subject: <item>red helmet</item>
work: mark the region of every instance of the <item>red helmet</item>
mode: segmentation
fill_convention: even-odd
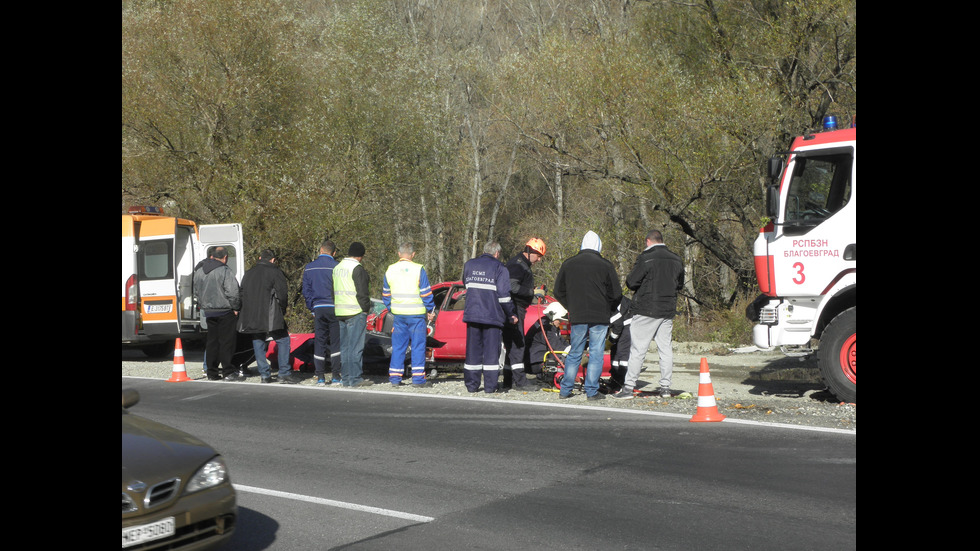
[[[525,245],[534,252],[541,256],[545,256],[546,252],[546,246],[543,240],[536,238],[531,238]]]

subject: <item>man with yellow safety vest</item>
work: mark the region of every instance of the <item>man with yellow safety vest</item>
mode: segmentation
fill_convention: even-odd
[[[361,264],[366,249],[361,242],[354,242],[349,246],[348,255],[335,266],[332,272],[335,313],[339,326],[341,357],[341,381],[343,387],[366,386],[373,384],[371,380],[363,379],[363,354],[366,332],[366,317],[371,304],[368,288],[369,282],[369,275]]]
[[[399,260],[388,267],[384,277],[382,293],[382,299],[390,314],[394,316],[392,335],[392,350],[389,371],[389,380],[394,387],[400,385],[404,374],[404,361],[408,346],[411,346],[411,366],[413,386],[420,387],[432,386],[425,378],[426,324],[435,317],[435,306],[429,281],[423,265],[413,262],[416,253],[412,243],[403,243],[398,250]]]

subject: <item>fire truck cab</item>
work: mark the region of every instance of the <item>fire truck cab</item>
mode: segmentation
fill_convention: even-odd
[[[122,346],[137,346],[150,356],[162,356],[173,352],[175,338],[194,340],[203,336],[200,315],[193,293],[193,272],[198,263],[206,258],[214,247],[223,246],[229,251],[228,263],[240,281],[244,271],[244,261],[242,257],[243,237],[241,224],[198,225],[190,220],[166,216],[161,208],[150,206],[137,206],[122,215]]]
[[[817,355],[822,375],[830,391],[841,401],[856,403],[856,127],[836,130],[836,117],[824,119],[824,130],[795,138],[789,151],[769,161],[769,175],[775,182],[767,188],[766,212],[770,222],[761,230],[754,244],[755,268],[761,295],[747,313],[756,324],[753,330],[753,344],[762,348],[779,347],[790,356],[811,354],[810,339],[820,339]]]

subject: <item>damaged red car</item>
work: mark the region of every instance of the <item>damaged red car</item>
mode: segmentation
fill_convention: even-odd
[[[426,361],[432,363],[461,363],[465,360],[466,344],[466,325],[463,321],[466,293],[463,281],[448,281],[432,284],[433,297],[436,308],[436,317],[428,326]],[[544,314],[549,305],[557,302],[553,297],[544,295],[527,309],[523,328],[531,357],[527,360],[530,365],[545,363],[544,373],[556,373],[555,380],[559,384],[563,366],[562,361],[568,338],[568,323],[554,323]],[[393,320],[385,308],[380,313],[369,313],[367,320],[368,337],[390,338]],[[610,375],[610,358],[608,352],[604,355],[603,378]],[[545,328],[545,334],[541,335],[542,324]],[[580,371],[580,377],[584,376],[584,370]],[[542,345],[534,347],[535,342]]]

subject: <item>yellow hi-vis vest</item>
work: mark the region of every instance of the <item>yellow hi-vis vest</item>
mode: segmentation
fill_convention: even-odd
[[[409,315],[426,314],[426,309],[420,294],[419,282],[422,265],[407,260],[403,260],[390,265],[386,272],[386,278],[391,294],[391,312],[396,315]]]
[[[362,310],[357,300],[356,294],[356,290],[352,275],[354,268],[360,264],[356,259],[349,257],[345,257],[333,268],[333,282],[335,313],[336,316],[348,316],[360,313]]]

